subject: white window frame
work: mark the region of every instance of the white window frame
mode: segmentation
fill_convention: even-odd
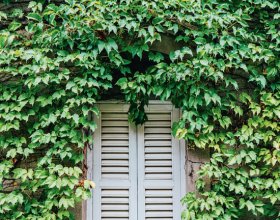
[[[88,168],[87,173],[87,180],[93,180],[96,184],[96,188],[91,190],[92,198],[87,200],[85,210],[84,208],[83,220],[101,220],[101,201],[94,201],[94,198],[101,198],[101,189],[99,183],[101,179],[100,172],[94,172],[94,167],[100,166],[101,157],[100,146],[101,132],[100,125],[101,121],[94,114],[94,120],[98,128],[94,133],[93,137],[94,141],[92,150],[87,147],[87,156],[86,160]],[[174,220],[180,219],[181,212],[184,210],[179,200],[184,197],[186,193],[186,172],[185,168],[186,148],[185,140],[179,140],[173,137],[171,142],[180,147],[178,149],[174,148],[175,152],[172,153],[179,155],[180,160],[175,160],[173,172],[174,178],[174,189],[175,191],[173,199],[173,206]],[[132,164],[130,166],[130,180],[124,180],[114,181],[114,188],[122,188],[126,187],[130,188],[130,199],[138,200],[138,207],[129,206],[130,216],[131,220],[145,220],[145,201],[139,197],[138,194],[144,195],[143,188],[137,190],[140,181],[143,181],[144,167],[138,162],[138,167]],[[177,109],[168,101],[163,102],[159,101],[150,101],[148,106],[144,110],[150,113],[156,113],[171,112],[172,116],[171,117],[172,123],[179,120],[181,113],[180,109]],[[127,112],[129,108],[129,104],[118,101],[101,101],[94,105],[99,111],[104,112]],[[139,160],[139,154],[144,155],[137,147],[137,142],[130,144],[129,149],[129,159],[136,158]],[[137,131],[139,135],[143,135],[143,127],[139,126],[131,125],[129,132],[129,138],[133,138],[136,140]],[[160,188],[161,184],[160,181],[155,180],[151,180],[155,183],[145,187],[152,188]],[[110,187],[109,183],[105,181],[102,181],[102,188]],[[138,182],[133,181],[138,179]],[[134,176],[136,174],[138,178]]]

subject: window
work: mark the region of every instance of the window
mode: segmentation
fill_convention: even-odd
[[[96,182],[96,188],[92,190],[93,198],[87,204],[87,220],[175,220],[180,219],[182,205],[179,200],[185,195],[185,172],[184,168],[185,158],[185,147],[183,142],[174,138],[171,133],[171,129],[173,122],[179,120],[179,110],[174,108],[171,104],[153,104],[148,106],[146,110],[149,121],[141,126],[136,126],[128,123],[128,116],[127,111],[129,106],[125,104],[97,104],[96,106],[100,112],[99,118],[95,117],[95,121],[98,127],[94,134],[94,139],[93,150],[88,152],[87,161],[89,168],[87,178]]]

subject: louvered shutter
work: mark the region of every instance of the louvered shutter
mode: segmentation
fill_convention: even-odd
[[[137,219],[137,164],[134,160],[137,158],[136,151],[136,126],[128,123],[128,115],[124,109],[117,105],[115,107],[106,105],[96,105],[100,112],[99,118],[95,118],[98,128],[94,133],[93,156],[93,179],[96,183],[96,187],[93,191],[93,212],[89,219],[98,220],[133,220]]]
[[[87,220],[175,220],[180,219],[181,209],[180,199],[185,195],[185,179],[181,178],[186,174],[183,168],[185,158],[184,143],[179,146],[179,141],[171,136],[171,128],[173,121],[178,121],[179,117],[179,110],[173,108],[172,104],[158,105],[150,105],[146,110],[149,120],[142,126],[137,127],[133,124],[128,123],[128,112],[129,105],[125,104],[97,104],[100,114],[99,118],[95,117],[94,120],[98,127],[94,134],[94,139],[93,150],[89,152],[87,160],[89,168],[87,178],[95,181],[96,187],[92,190],[93,198],[87,202]]]
[[[143,125],[138,127],[138,208],[139,216],[138,220],[175,220],[180,219],[180,167],[179,141],[172,136],[171,129],[173,121],[178,120],[179,114],[179,110],[173,110],[173,106],[152,106],[146,110],[149,121]]]

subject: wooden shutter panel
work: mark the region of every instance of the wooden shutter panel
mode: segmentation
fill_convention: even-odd
[[[155,106],[156,111],[152,108],[147,110],[148,121],[142,126],[138,126],[138,210],[139,216],[138,220],[175,220],[180,219],[180,195],[180,164],[179,141],[172,137],[171,129],[173,121],[178,120],[179,114],[179,110],[171,108],[169,112],[166,109]]]
[[[96,187],[93,191],[93,211],[89,219],[90,220],[133,220],[137,219],[137,163],[135,163],[136,153],[136,126],[128,123],[128,114],[121,109],[119,112],[117,108],[112,108],[112,105],[96,105],[100,112],[99,118],[95,118],[98,128],[94,133],[93,156],[93,179],[96,183]]]
[[[86,220],[175,220],[180,219],[181,209],[180,199],[185,195],[184,191],[185,185],[181,183],[181,177],[185,175],[184,170],[179,168],[184,166],[185,156],[184,147],[179,148],[179,141],[171,136],[171,126],[174,121],[178,121],[179,117],[179,109],[173,109],[172,104],[166,105],[149,105],[147,110],[149,121],[136,129],[136,126],[128,123],[128,119],[127,111],[130,105],[124,104],[98,104],[94,106],[100,110],[100,118],[95,117],[94,120],[98,127],[94,134],[94,142],[92,151],[88,150],[87,163],[89,167],[87,178],[95,181],[96,187],[92,191],[92,199],[87,201],[87,216]],[[183,183],[186,179],[182,179]]]
[[[151,179],[160,180],[172,179],[172,154],[171,131],[171,113],[167,113],[160,114],[156,113],[152,114],[147,114],[149,121],[144,126],[144,141],[145,163],[145,180]]]
[[[129,189],[101,189],[101,219],[108,220],[120,220],[120,219],[124,220],[128,220],[129,218]]]
[[[118,179],[129,179],[129,126],[127,117],[127,113],[108,113],[104,112],[101,116],[101,178]]]

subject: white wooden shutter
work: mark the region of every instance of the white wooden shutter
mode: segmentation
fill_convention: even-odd
[[[93,191],[93,211],[91,215],[88,219],[91,220],[133,220],[137,219],[137,162],[134,160],[137,159],[136,150],[136,126],[128,123],[128,114],[119,106],[115,105],[116,107],[105,105],[96,105],[100,112],[99,118],[95,118],[98,128],[94,133],[93,158],[93,179],[96,183],[96,187]]]
[[[94,134],[94,141],[93,150],[88,152],[88,163],[89,169],[87,178],[95,181],[96,187],[92,190],[93,198],[87,202],[87,220],[175,220],[180,219],[181,209],[180,199],[185,195],[185,179],[181,178],[186,174],[183,168],[185,159],[184,142],[179,147],[179,141],[171,136],[171,128],[173,121],[178,121],[179,117],[179,110],[173,108],[172,104],[162,105],[151,105],[145,110],[148,114],[149,121],[142,126],[136,126],[128,123],[127,116],[129,105],[125,104],[98,104],[94,106],[100,110],[100,118],[95,117],[94,120],[98,127]]]
[[[147,109],[148,122],[143,125],[138,127],[138,208],[138,220],[175,220],[180,219],[181,204],[180,203],[180,157],[179,140],[172,138],[171,129],[173,121],[178,120],[179,114],[179,110],[173,110],[173,106],[169,106],[152,106]]]

